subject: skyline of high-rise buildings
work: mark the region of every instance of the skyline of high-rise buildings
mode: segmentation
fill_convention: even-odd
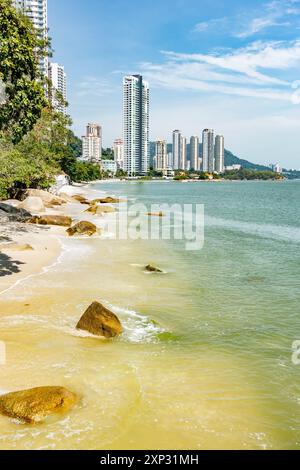
[[[148,173],[150,161],[149,148],[149,111],[150,99],[149,86],[148,82],[144,81],[142,75],[128,75],[123,78],[123,122],[124,144],[124,169],[129,176],[140,175],[145,175]]]
[[[215,152],[214,158],[215,156],[215,161],[214,170],[218,173],[223,173],[225,166],[225,152],[224,141],[224,137],[220,135],[217,135],[215,139],[215,148],[214,152]]]

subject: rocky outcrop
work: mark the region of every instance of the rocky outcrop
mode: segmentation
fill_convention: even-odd
[[[60,206],[66,203],[67,201],[61,197],[56,196],[46,191],[35,189],[28,189],[25,194],[26,197],[37,197],[41,199],[43,203],[46,208],[51,208],[55,206]]]
[[[146,271],[153,273],[160,273],[164,272],[160,269],[150,264],[145,267]]]
[[[24,209],[15,207],[9,204],[4,203],[0,203],[0,219],[3,221],[21,222],[25,222],[29,220],[32,216],[32,214]]]
[[[73,201],[76,201],[80,203],[81,204],[86,205],[90,205],[90,201],[85,197],[81,195],[75,195],[73,196],[72,197]]]
[[[41,198],[40,197],[32,196],[28,196],[19,206],[19,208],[25,209],[29,212],[34,213],[40,213],[45,211],[45,207],[43,202]]]
[[[10,199],[8,200],[2,201],[6,204],[14,207],[17,208],[20,206],[21,202],[18,200],[14,199]]]
[[[86,212],[92,213],[94,215],[102,215],[108,213],[112,213],[116,212],[116,209],[114,207],[110,206],[93,205],[87,209]]]
[[[155,213],[150,212],[146,214],[149,216],[154,217],[165,217],[165,214],[163,212],[159,212]]]
[[[107,198],[101,198],[92,200],[91,202],[92,206],[94,204],[118,204],[122,201],[120,199],[109,197],[105,197]]]
[[[84,235],[91,236],[97,233],[97,228],[93,223],[86,221],[81,221],[68,229],[67,232],[69,236],[80,235]]]
[[[62,226],[66,227],[70,227],[72,223],[72,219],[70,217],[61,215],[44,215],[40,216],[32,217],[28,222],[32,224],[45,225]]]
[[[86,311],[81,318],[77,325],[76,329],[87,331],[92,334],[97,336],[101,336],[107,338],[112,338],[117,336],[122,333],[122,326],[117,316],[98,302],[94,302]]]
[[[33,247],[31,245],[27,244],[21,244],[13,242],[11,243],[6,243],[0,244],[0,253],[1,251],[6,252],[14,252],[29,251],[33,251]]]
[[[34,388],[29,390],[19,391],[0,396],[0,412],[1,414],[21,421],[30,424],[38,423],[44,421],[46,417],[52,414],[67,412],[77,401],[76,395],[72,392],[62,387],[42,387],[38,388]]]

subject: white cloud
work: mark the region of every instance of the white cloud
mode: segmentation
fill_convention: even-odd
[[[300,70],[300,39],[299,41],[270,43],[256,42],[247,47],[217,55],[180,53],[169,51],[163,53],[165,60],[162,64],[144,63],[140,64],[141,71],[154,86],[180,90],[187,90],[202,91],[210,93],[217,93],[281,101],[287,101],[293,103],[292,99],[293,91],[291,82],[279,77],[283,71],[288,72]]]

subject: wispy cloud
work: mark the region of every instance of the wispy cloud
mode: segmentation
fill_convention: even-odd
[[[281,72],[295,70],[300,67],[300,40],[292,42],[255,42],[247,47],[217,55],[178,53],[171,51],[162,52],[166,60],[162,64],[145,63],[141,64],[141,70],[154,85],[179,90],[194,90],[274,100],[292,101],[292,87],[291,82],[280,77]]]
[[[245,39],[265,31],[270,28],[281,27],[297,27],[295,21],[299,23],[300,17],[300,0],[274,0],[274,1],[263,3],[259,11],[257,9],[249,10],[249,8],[243,12],[239,12],[238,14],[231,17],[216,18],[197,23],[192,31],[195,33],[202,33],[210,31],[218,31],[219,28],[233,36],[241,39]]]

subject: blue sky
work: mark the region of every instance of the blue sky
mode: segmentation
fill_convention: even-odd
[[[128,73],[142,73],[149,82],[151,89],[151,139],[164,138],[170,141],[172,129],[180,128],[187,137],[201,134],[203,128],[211,127],[225,136],[227,148],[243,158],[262,163],[279,162],[287,167],[300,168],[300,0],[243,1],[227,0],[109,0],[48,0],[50,34],[55,52],[54,59],[65,66],[68,77],[68,99],[76,133],[81,136],[88,121],[97,121],[103,126],[104,146],[111,146],[114,139],[122,135],[122,76]]]

